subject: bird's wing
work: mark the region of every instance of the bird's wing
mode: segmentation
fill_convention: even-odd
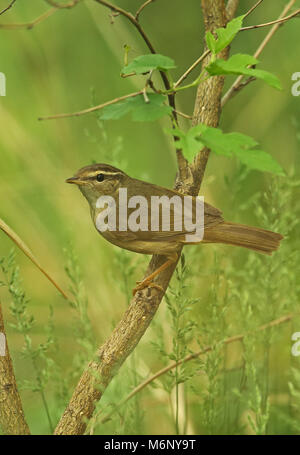
[[[132,240],[165,241],[183,241],[185,235],[196,233],[196,219],[192,215],[195,211],[197,198],[193,197],[189,197],[190,201],[187,204],[183,194],[178,192],[155,185],[137,181],[138,185],[129,186],[127,196],[128,200],[135,197],[135,199],[132,207],[127,209],[127,213],[121,214],[117,213],[117,228],[122,221],[124,226],[127,219],[128,230],[123,230],[117,229],[117,234],[120,240],[128,241]],[[204,202],[204,229],[217,225],[223,221],[222,212],[210,205]],[[147,205],[146,210],[140,208],[141,196],[144,200],[149,201],[149,196],[158,197],[167,196],[163,205],[167,213],[169,208],[169,216],[167,216],[167,222],[163,223],[163,218],[161,210],[154,210],[152,200]],[[131,230],[131,223],[140,225],[140,229],[136,231]],[[186,219],[195,224],[194,228],[185,224]],[[170,200],[175,202],[169,205]]]

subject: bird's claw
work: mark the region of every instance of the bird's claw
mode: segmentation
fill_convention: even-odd
[[[136,282],[137,286],[133,289],[133,297],[139,291],[144,289],[148,287],[150,288],[154,288],[162,292],[163,292],[163,288],[159,285],[151,281],[149,282],[146,280],[142,281],[140,281]]]

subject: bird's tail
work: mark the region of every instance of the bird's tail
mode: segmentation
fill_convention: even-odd
[[[259,228],[228,222],[224,222],[205,230],[204,235],[203,242],[208,243],[220,243],[238,246],[250,249],[261,253],[270,255],[279,248],[280,242],[283,238],[283,235]]]

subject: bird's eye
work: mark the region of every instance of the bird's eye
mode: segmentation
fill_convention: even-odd
[[[98,182],[102,182],[104,179],[104,175],[100,173],[100,175],[99,173],[96,177],[96,179]]]

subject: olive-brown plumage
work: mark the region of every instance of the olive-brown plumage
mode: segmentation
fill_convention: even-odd
[[[151,230],[151,219],[150,200],[151,196],[166,196],[170,198],[177,196],[183,200],[184,196],[179,192],[129,177],[126,173],[112,166],[105,164],[94,164],[80,169],[74,177],[66,180],[67,183],[77,184],[90,205],[91,214],[95,227],[97,217],[101,209],[96,207],[99,196],[112,196],[118,205],[118,195],[120,188],[127,188],[128,199],[134,196],[142,196],[149,202],[148,221],[149,227],[147,231],[138,230],[134,232],[130,230],[123,231],[118,228],[114,231],[99,232],[105,239],[122,248],[145,254],[159,254],[167,257],[167,262],[150,277],[142,282],[135,290],[139,290],[149,285],[155,276],[177,259],[177,254],[185,244],[189,244],[186,240],[186,234],[192,234],[183,228],[179,231],[173,231],[174,207],[170,206],[170,217],[171,223],[169,232],[162,230],[160,225],[157,231]],[[278,248],[283,236],[277,233],[259,228],[224,221],[221,211],[208,204],[204,203],[204,232],[203,243],[222,243],[246,248],[269,255]],[[128,209],[128,218],[134,209]]]

